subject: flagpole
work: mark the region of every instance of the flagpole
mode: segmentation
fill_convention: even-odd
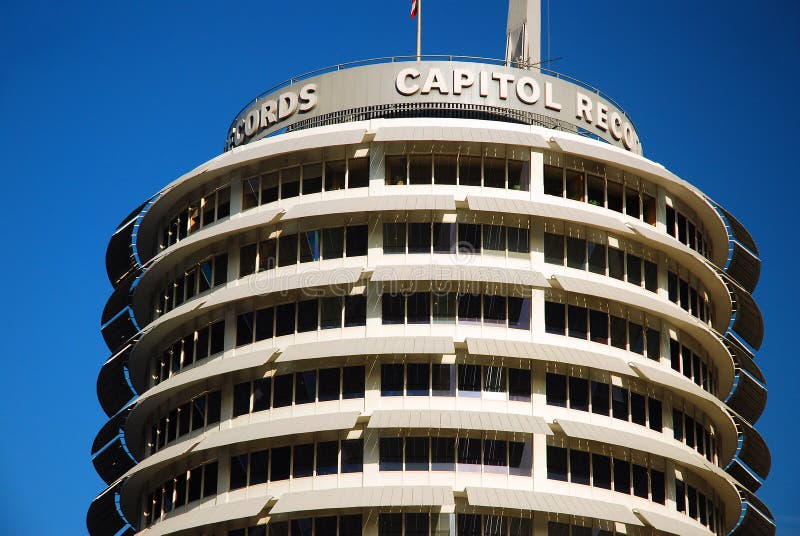
[[[422,57],[422,0],[417,0],[417,61],[421,61]]]

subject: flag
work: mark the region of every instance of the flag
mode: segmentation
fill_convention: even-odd
[[[416,17],[417,16],[418,8],[418,1],[420,0],[412,0],[412,4],[411,13],[410,15],[412,19]]]

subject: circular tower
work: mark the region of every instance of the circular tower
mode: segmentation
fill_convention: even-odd
[[[102,315],[102,333],[112,354],[100,370],[96,393],[109,419],[92,446],[93,464],[108,486],[91,504],[86,522],[91,536],[191,534],[221,536],[402,535],[514,536],[775,534],[773,516],[754,494],[770,470],[770,452],[753,426],[766,405],[765,380],[753,357],[763,338],[763,321],[752,296],[760,272],[758,249],[749,233],[730,213],[686,181],[644,157],[633,122],[609,96],[574,79],[514,62],[451,57],[388,58],[337,66],[285,82],[250,102],[227,129],[224,152],[175,180],[125,218],[110,240],[105,263],[114,291]]]

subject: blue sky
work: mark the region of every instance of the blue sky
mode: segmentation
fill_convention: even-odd
[[[277,82],[311,69],[362,58],[415,53],[415,27],[408,17],[410,1],[288,2],[45,2],[3,2],[0,20],[0,146],[4,207],[0,222],[0,279],[4,284],[1,346],[4,363],[0,379],[0,497],[0,534],[83,534],[86,508],[103,486],[88,458],[91,442],[105,418],[95,397],[95,378],[108,353],[98,332],[100,313],[111,290],[103,269],[106,241],[124,215],[163,185],[220,152],[229,120],[249,99]],[[779,534],[799,534],[797,442],[798,373],[797,344],[792,343],[798,297],[792,274],[798,259],[791,246],[798,191],[795,170],[800,3],[791,0],[756,3],[682,0],[669,2],[553,0],[543,53],[558,60],[551,67],[589,82],[613,96],[635,119],[647,155],[692,182],[732,211],[752,231],[765,262],[756,296],[766,319],[767,336],[757,361],[767,375],[770,391],[768,409],[757,425],[772,449],[774,470],[760,494],[778,517]],[[425,0],[424,52],[499,57],[504,53],[505,1]]]

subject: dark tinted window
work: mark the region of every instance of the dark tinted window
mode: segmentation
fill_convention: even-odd
[[[233,393],[233,418],[250,412],[250,406],[251,382],[244,382],[234,386]]]
[[[462,253],[481,253],[481,226],[476,224],[458,224],[458,250]]]
[[[304,445],[297,445],[293,447],[294,451],[293,462],[293,477],[298,478],[312,476],[313,472],[314,450],[314,444],[306,444]]]
[[[281,336],[294,334],[295,330],[295,303],[289,303],[276,306],[276,336]]]
[[[384,253],[405,253],[406,249],[406,223],[385,223],[383,227],[383,245]]]
[[[349,295],[344,297],[344,305],[345,309],[344,313],[345,319],[345,327],[362,326],[366,324],[366,314],[367,300],[365,295]]]
[[[611,461],[610,457],[598,454],[592,454],[592,466],[593,486],[605,489],[611,489]]]
[[[401,471],[403,458],[403,438],[380,438],[379,443],[379,470],[384,471]]]
[[[569,377],[569,402],[570,408],[582,411],[589,411],[589,383],[587,379],[573,377]]]
[[[316,396],[316,371],[296,372],[295,379],[295,403],[298,404],[311,403],[315,402]]]
[[[322,255],[324,259],[343,258],[344,246],[344,228],[340,227],[338,228],[324,229],[322,232]]]
[[[323,401],[338,400],[340,391],[340,368],[330,368],[328,369],[323,369],[319,371],[319,380],[318,397],[319,401]]]
[[[552,234],[550,233],[545,233],[544,238],[544,250],[545,262],[558,265],[564,265],[564,239],[563,235]]]
[[[472,391],[479,392],[481,389],[481,367],[478,365],[458,365],[458,390],[463,391]]]
[[[586,270],[586,240],[572,237],[567,237],[567,267],[583,270]]]
[[[613,461],[614,483],[614,491],[630,494],[630,489],[631,485],[630,480],[630,463],[616,458]]]
[[[336,474],[338,471],[338,441],[329,441],[327,442],[321,442],[317,444],[317,452],[316,469],[317,475],[327,475]]]
[[[567,449],[553,446],[547,446],[547,477],[554,480],[567,481],[567,456],[568,452]]]
[[[405,469],[408,471],[427,471],[429,467],[428,457],[429,453],[429,438],[425,437],[410,437],[405,439]]]
[[[548,405],[563,407],[566,407],[567,403],[567,377],[563,375],[551,373],[547,373],[546,378],[546,400]]]
[[[242,455],[230,457],[230,489],[233,490],[247,486],[247,477],[248,457],[247,453]]]
[[[433,251],[436,253],[451,253],[455,252],[456,236],[456,224],[450,223],[433,223]]]
[[[570,450],[570,468],[571,482],[581,484],[588,485],[590,482],[590,456],[588,452],[576,450]]]
[[[359,256],[367,255],[368,239],[368,225],[362,225],[360,226],[352,226],[347,228],[346,247],[347,257]]]
[[[603,382],[591,381],[591,391],[592,413],[604,415],[609,415],[610,411],[609,396],[609,386]]]
[[[291,447],[285,446],[287,447],[273,448],[271,451],[271,463],[270,480],[275,481],[289,479],[290,471]]]
[[[283,374],[274,377],[274,398],[273,407],[284,407],[292,404],[293,394],[293,374]]]
[[[404,366],[401,364],[383,364],[381,367],[381,396],[402,396],[403,392],[403,379]]]
[[[552,302],[545,302],[545,316],[546,332],[552,334],[565,335],[566,331],[565,311],[566,305]]]
[[[430,364],[406,364],[407,384],[407,395],[412,396],[428,396],[430,389]]]
[[[431,249],[431,223],[408,223],[408,253],[430,253]]]
[[[355,366],[351,367],[345,367],[343,370],[343,390],[342,394],[344,399],[363,398],[365,390],[365,368],[362,366]]]
[[[382,296],[382,324],[403,324],[405,320],[405,297],[399,294],[396,295],[384,293]]]
[[[283,235],[279,237],[278,244],[278,266],[285,266],[292,265],[297,263],[297,256],[298,238],[296,234],[291,235]]]

